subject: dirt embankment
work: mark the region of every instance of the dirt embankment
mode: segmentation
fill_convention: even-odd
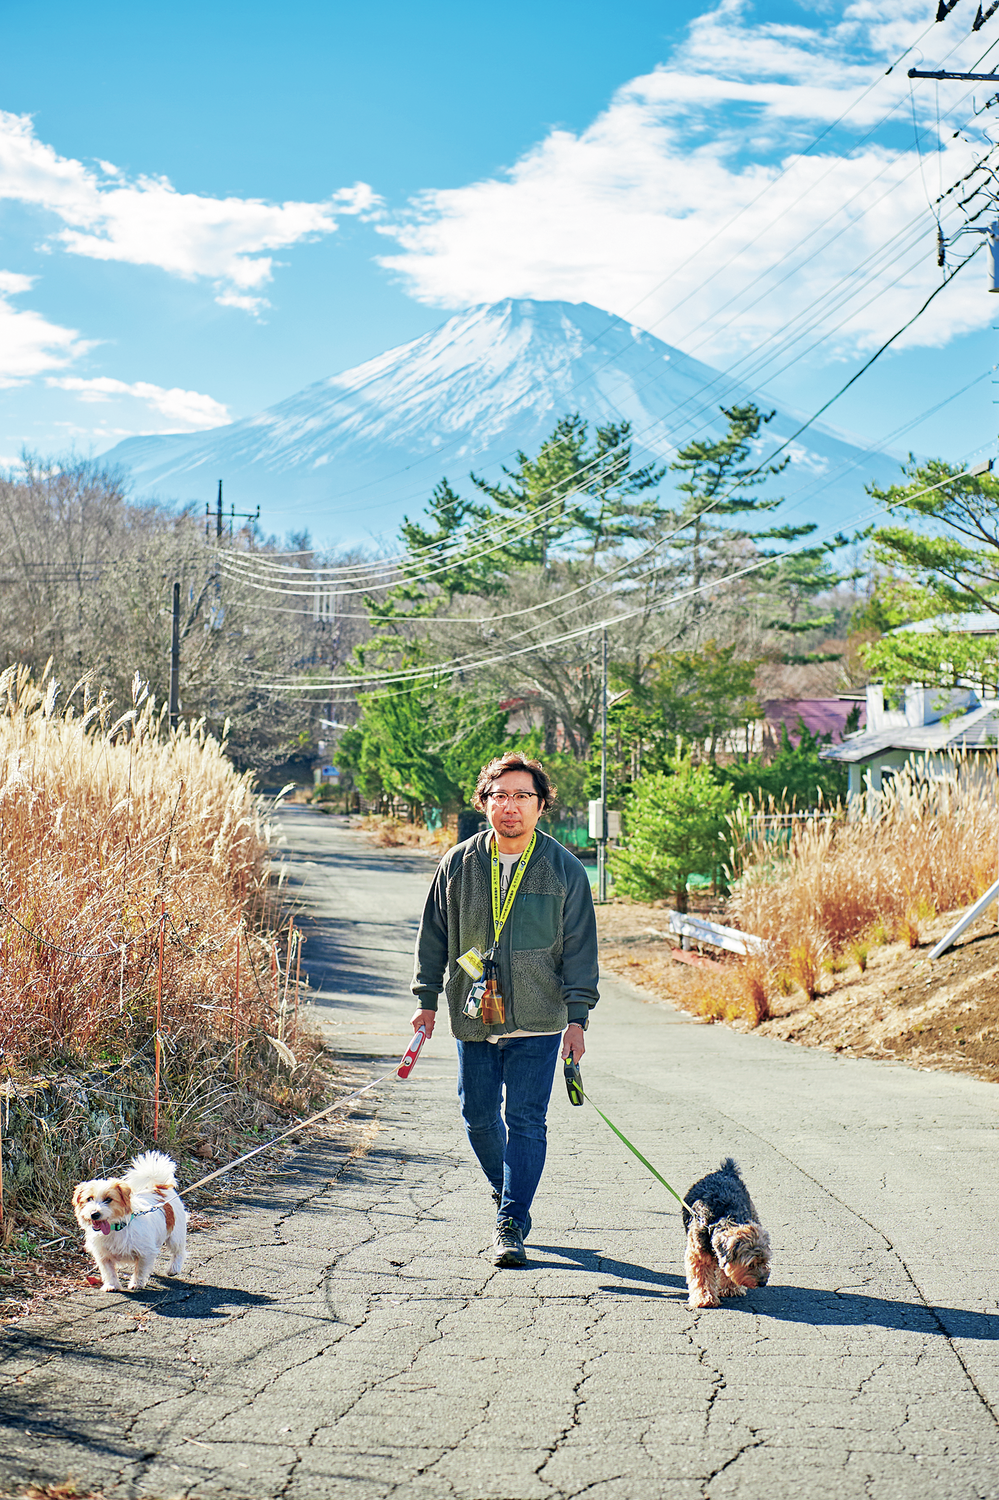
[[[921,925],[919,947],[912,949],[899,944],[870,948],[864,972],[854,963],[838,972],[823,973],[817,996],[810,1000],[798,987],[772,1001],[772,1016],[757,1028],[761,1033],[805,1045],[823,1047],[847,1055],[894,1059],[919,1067],[964,1073],[999,1083],[999,931],[989,918],[974,924],[945,955],[933,962],[927,957],[931,948],[959,917],[955,911]],[[668,1003],[710,1022],[700,1009],[698,970],[671,959],[678,940],[669,936],[667,913],[661,908],[616,901],[597,909],[602,967],[634,983],[652,1001]],[[749,1021],[736,1017],[725,1022],[740,1030],[751,1030]],[[700,913],[724,921],[720,909]]]

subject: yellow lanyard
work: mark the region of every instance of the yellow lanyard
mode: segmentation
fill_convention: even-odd
[[[536,844],[536,833],[532,833],[530,842],[522,854],[513,872],[502,909],[500,907],[500,865],[497,842],[494,834],[491,846],[491,879],[492,913],[495,943],[498,947],[501,932],[509,914],[522,877]]]

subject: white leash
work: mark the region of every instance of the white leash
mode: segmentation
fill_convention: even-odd
[[[358,1098],[394,1076],[404,1079],[408,1077],[426,1039],[425,1029],[421,1026],[417,1030],[410,1046],[398,1065],[388,1072],[364,1086],[338,1099],[332,1104],[303,1122],[299,1123],[184,1189],[184,1193],[190,1193],[241,1165],[285,1139],[310,1127],[340,1107]]]

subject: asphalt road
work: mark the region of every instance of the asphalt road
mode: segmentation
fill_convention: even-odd
[[[712,1312],[686,1309],[676,1206],[588,1107],[573,1109],[556,1079],[548,1166],[536,1203],[528,1269],[496,1271],[487,1259],[493,1208],[458,1126],[453,1042],[438,1032],[407,1083],[390,1082],[376,1096],[380,1128],[367,1155],[349,1161],[321,1142],[303,1148],[270,1188],[249,1196],[212,1236],[195,1237],[189,1279],[130,1297],[83,1291],[43,1322],[12,1329],[4,1344],[0,1484],[74,1481],[109,1497],[354,1497],[358,1500],[688,1500],[798,1500],[981,1500],[999,1498],[999,1248],[995,1153],[999,1094],[991,1084],[832,1055],[695,1023],[608,982],[590,1029],[583,1076],[596,1102],[681,1191],[728,1152],[739,1160],[775,1246],[771,1285]],[[317,814],[292,808],[284,817],[291,876],[313,918],[306,959],[334,1045],[358,1065],[382,1072],[406,1043],[412,940],[432,866],[421,857],[381,852]]]

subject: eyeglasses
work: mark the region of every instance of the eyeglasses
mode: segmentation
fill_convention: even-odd
[[[517,807],[535,799],[536,794],[523,791],[503,792],[492,791],[487,794],[489,800],[496,803],[513,803]]]

